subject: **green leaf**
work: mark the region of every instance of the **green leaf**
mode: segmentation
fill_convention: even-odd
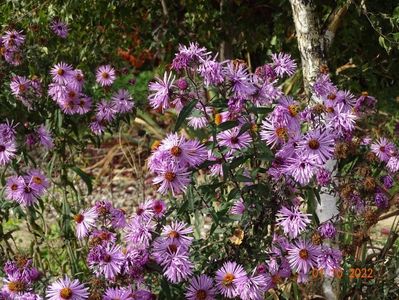
[[[176,123],[174,129],[175,132],[180,128],[183,123],[190,114],[196,105],[198,101],[198,99],[195,99],[191,101],[186,105],[185,105],[179,114],[178,119],[177,117]]]
[[[80,176],[83,181],[84,181],[88,189],[88,193],[89,195],[92,193],[93,187],[92,183],[93,177],[89,174],[85,172],[79,168],[75,166],[72,166],[71,169],[72,170],[79,176]]]
[[[232,121],[227,121],[222,123],[218,125],[218,128],[222,131],[224,131],[235,127],[239,125],[239,122],[236,120]]]

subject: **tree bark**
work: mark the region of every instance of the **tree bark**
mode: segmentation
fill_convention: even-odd
[[[296,30],[296,34],[301,57],[304,85],[304,89],[308,99],[311,99],[311,85],[314,83],[322,65],[326,63],[325,58],[324,43],[324,39],[321,34],[321,30],[319,18],[315,12],[315,3],[311,0],[290,0]]]
[[[326,64],[326,43],[329,47],[332,42],[339,23],[340,18],[345,14],[347,8],[334,10],[329,19],[330,23],[325,32],[321,32],[320,21],[316,13],[315,4],[312,0],[290,0],[296,30],[296,34],[298,43],[298,47],[300,51],[303,74],[304,90],[309,101],[319,102],[322,100],[312,96],[312,87],[319,73],[322,66]],[[329,193],[328,189],[322,189],[320,195],[320,203],[316,202],[316,213],[320,222],[325,222],[333,218],[338,214],[337,203],[337,195]],[[323,286],[323,291],[326,299],[330,300],[337,298],[333,288],[332,280],[324,279]],[[336,160],[331,160],[327,162],[326,167],[332,172],[336,165]]]

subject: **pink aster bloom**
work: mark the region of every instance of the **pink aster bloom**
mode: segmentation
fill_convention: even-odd
[[[255,93],[256,89],[252,82],[245,64],[236,64],[231,61],[225,65],[223,69],[223,73],[225,77],[230,83],[231,87],[234,97],[240,99],[244,99],[248,98]]]
[[[217,292],[214,283],[213,279],[204,274],[201,274],[203,275],[193,277],[190,281],[186,291],[185,295],[188,300],[214,300],[216,296]]]
[[[172,62],[172,69],[179,71],[180,70],[189,67],[189,65],[198,62],[198,61],[203,59],[208,53],[204,47],[200,47],[198,43],[196,42],[191,42],[190,41],[189,46],[181,45],[180,43],[178,53],[176,53],[175,57]]]
[[[217,139],[218,143],[220,146],[224,146],[228,148],[230,153],[232,153],[238,150],[242,150],[246,148],[250,145],[252,141],[252,137],[251,136],[247,131],[243,132],[240,135],[240,127],[234,127],[234,128],[227,130],[223,131],[217,135]]]
[[[176,161],[179,165],[184,166],[196,166],[200,164],[206,160],[207,156],[207,151],[205,147],[197,140],[187,140],[184,136],[180,136],[176,133],[172,134],[169,134],[162,142],[158,149],[160,151],[164,151],[168,152],[172,160]]]
[[[98,215],[95,206],[91,208],[87,209],[74,216],[74,219],[76,223],[76,232],[78,239],[82,239],[89,234],[91,229],[95,226]]]
[[[26,178],[24,184],[21,188],[20,186],[19,195],[17,199],[16,199],[18,203],[22,205],[23,206],[30,206],[34,205],[37,201],[37,198],[41,196],[31,187],[31,183],[26,181]]]
[[[66,38],[69,30],[67,24],[63,22],[58,20],[54,20],[51,24],[50,27],[54,33],[58,36],[62,38]]]
[[[24,76],[14,76],[11,80],[10,84],[11,92],[11,93],[19,99],[23,99],[28,93],[31,87],[31,81]]]
[[[388,162],[392,155],[394,154],[395,150],[395,145],[391,142],[385,138],[380,138],[379,140],[374,143],[370,146],[372,152],[376,154],[377,156],[381,161]]]
[[[96,82],[100,84],[102,86],[108,86],[112,85],[112,84],[116,78],[116,76],[115,71],[113,67],[109,65],[103,65],[99,67],[96,72]]]
[[[301,153],[301,155],[296,157],[292,157],[287,159],[287,164],[285,170],[287,174],[293,177],[296,182],[303,186],[309,183],[315,173],[317,169],[318,164],[316,162],[316,158],[314,155],[306,156]]]
[[[88,289],[76,279],[71,280],[66,275],[64,279],[58,279],[47,288],[46,297],[50,300],[83,300],[88,299],[89,296]]]
[[[270,117],[265,119],[262,123],[260,134],[262,140],[266,141],[266,144],[273,148],[277,147],[284,143],[288,141],[289,137],[289,130],[287,126],[282,124],[277,123],[272,121]]]
[[[332,158],[334,151],[334,147],[335,143],[334,138],[326,129],[324,131],[317,129],[307,133],[303,140],[299,144],[298,150],[303,151],[303,153],[316,156],[316,161],[320,164],[324,164],[328,160]]]
[[[186,248],[190,245],[193,238],[187,235],[192,233],[193,229],[187,224],[183,222],[175,221],[174,221],[169,225],[165,225],[162,230],[161,237],[163,237],[167,240],[172,243],[176,243],[178,245],[184,245]]]
[[[79,69],[75,69],[74,72],[73,76],[71,77],[69,82],[67,84],[68,88],[69,88],[78,92],[81,92],[84,84],[84,76],[83,72]]]
[[[235,215],[241,215],[245,212],[246,208],[244,203],[241,197],[239,200],[235,201],[233,205],[230,209],[230,214]]]
[[[134,106],[134,103],[132,98],[128,91],[124,89],[120,89],[111,97],[112,103],[114,108],[117,112],[122,114],[131,112]]]
[[[22,176],[12,176],[8,178],[7,178],[5,191],[6,199],[12,201],[18,201],[20,197],[20,190],[24,188],[25,184],[25,182]]]
[[[309,271],[317,266],[317,260],[321,253],[320,247],[313,244],[307,240],[299,239],[298,241],[294,242],[288,250],[288,254],[287,258],[292,269],[299,273],[308,274]]]
[[[96,120],[92,122],[89,125],[90,130],[96,135],[102,135],[104,133],[105,129],[106,122],[105,122],[101,120]]]
[[[295,73],[297,65],[296,64],[294,60],[292,59],[290,54],[280,53],[276,54],[272,54],[273,66],[275,71],[279,77],[283,77],[285,75],[291,76]]]
[[[155,224],[149,219],[140,219],[134,216],[125,228],[126,235],[125,239],[128,245],[132,245],[139,248],[144,248],[148,247],[152,238],[152,233],[155,229]]]
[[[39,139],[40,144],[46,149],[49,150],[53,148],[54,146],[53,138],[51,133],[46,127],[44,124],[42,124],[37,128],[36,132]]]
[[[157,218],[161,218],[164,216],[166,209],[166,204],[163,200],[159,200],[155,199],[151,201],[152,207],[153,212],[154,210],[155,215]]]
[[[299,207],[296,206],[291,210],[283,206],[278,212],[276,216],[277,218],[276,220],[278,225],[280,225],[283,229],[285,234],[288,234],[290,238],[296,238],[299,234],[305,230],[307,225],[311,223],[309,218],[310,214],[305,214],[300,211]]]
[[[124,256],[122,253],[120,246],[108,244],[103,250],[105,250],[101,254],[100,258],[98,262],[89,262],[89,267],[94,270],[94,273],[98,276],[103,275],[107,279],[113,279],[121,272],[121,268],[124,263]]]
[[[91,109],[92,103],[92,99],[89,97],[85,95],[81,94],[78,99],[75,100],[76,110],[77,113],[81,115],[88,113]]]
[[[15,140],[16,128],[18,124],[13,124],[13,121],[9,122],[8,120],[4,123],[0,123],[0,140]]]
[[[110,102],[109,102],[106,100],[100,100],[102,101],[98,103],[96,107],[96,118],[99,120],[104,120],[109,122],[115,119],[116,115],[117,112],[115,108],[114,103]]]
[[[117,288],[107,288],[104,294],[102,299],[105,300],[116,300],[114,299],[123,300],[130,300],[132,299],[130,295],[131,295],[131,291],[127,289]]]
[[[198,72],[203,79],[204,81],[205,86],[216,85],[217,85],[221,84],[224,80],[224,78],[222,72],[222,64],[216,61],[216,56],[212,59],[209,55],[208,57],[201,61],[201,63],[198,68]]]
[[[1,40],[4,46],[8,49],[12,50],[16,50],[23,45],[23,44],[25,40],[25,36],[21,33],[23,33],[22,31],[12,30],[8,30],[10,31],[6,31],[4,35],[1,38]]]
[[[393,173],[398,172],[399,170],[399,157],[395,156],[392,156],[388,161],[387,166],[388,170]]]
[[[163,268],[164,275],[170,282],[175,283],[179,283],[184,280],[185,280],[192,275],[193,263],[189,260],[188,253],[181,247],[177,247],[176,251],[165,252],[165,255],[160,263]]]
[[[10,140],[7,140],[2,137],[0,137],[0,165],[5,165],[9,163],[16,155],[17,148],[14,140],[8,139]]]
[[[48,179],[45,176],[42,171],[35,169],[33,169],[28,172],[26,176],[24,176],[25,182],[27,182],[30,188],[39,196],[43,195],[46,190],[48,189],[49,185]]]
[[[317,264],[318,262],[317,268],[323,270],[323,273],[329,277],[334,277],[335,272],[338,270],[342,270],[341,264],[342,262],[342,252],[338,249],[330,248],[332,247],[323,246],[321,249],[321,253],[318,257]]]
[[[185,190],[191,181],[190,177],[191,173],[187,171],[187,168],[171,164],[165,164],[163,167],[157,170],[157,176],[153,180],[153,184],[160,184],[158,190],[162,195],[170,191],[173,196],[180,194]]]
[[[53,76],[52,79],[53,81],[60,84],[67,84],[71,79],[74,75],[74,71],[71,65],[69,65],[63,62],[61,62],[57,64],[50,70],[50,74]]]
[[[268,289],[268,284],[266,278],[266,276],[262,274],[258,274],[260,275],[255,275],[244,277],[237,283],[238,290],[240,291],[240,299],[245,300],[263,300],[264,298],[264,294]]]
[[[333,112],[328,113],[326,118],[328,122],[327,127],[330,127],[334,129],[335,133],[339,136],[343,136],[345,132],[350,132],[354,130],[355,126],[355,121],[358,117],[351,111],[353,110],[348,110],[343,103],[339,103],[333,108]]]
[[[140,203],[136,210],[136,214],[135,218],[140,219],[138,220],[143,220],[147,221],[152,219],[154,215],[154,212],[152,208],[152,204],[151,201],[147,201],[143,203]]]
[[[241,281],[246,279],[247,275],[243,267],[235,262],[229,262],[224,263],[222,267],[217,271],[215,276],[216,286],[218,290],[224,297],[232,299],[240,294],[240,289],[239,291],[237,284]]]
[[[172,94],[172,88],[175,87],[174,84],[175,77],[172,77],[172,73],[169,73],[165,72],[163,79],[156,78],[157,82],[151,82],[148,88],[151,94],[147,97],[152,108],[155,109],[160,110],[160,112],[163,112],[170,107],[170,102]]]

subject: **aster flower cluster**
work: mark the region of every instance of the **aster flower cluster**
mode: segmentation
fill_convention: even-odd
[[[47,190],[49,186],[49,182],[41,170],[33,169],[28,171],[26,175],[20,176],[16,175],[9,177],[6,181],[5,198],[10,201],[15,202],[23,206],[32,206],[37,202],[39,198],[43,196]]]
[[[0,38],[0,46],[1,50],[0,52],[3,57],[5,61],[12,65],[17,66],[21,64],[22,60],[21,48],[25,41],[25,36],[22,31],[14,30],[16,29],[12,29],[6,31]]]

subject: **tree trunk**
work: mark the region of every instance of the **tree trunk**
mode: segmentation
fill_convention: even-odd
[[[303,74],[304,88],[307,98],[311,101],[320,102],[320,99],[312,96],[311,89],[320,71],[322,65],[326,64],[325,51],[325,37],[328,37],[328,44],[330,45],[334,36],[328,30],[328,36],[323,34],[320,26],[320,22],[315,10],[315,3],[311,0],[290,0],[296,30],[296,34],[298,43],[298,47],[300,51]],[[337,198],[335,194],[331,195],[326,189],[322,189],[320,195],[320,204],[316,202],[316,213],[321,223],[334,217],[338,214],[337,205]],[[323,291],[325,296],[328,300],[337,298],[333,289],[332,280],[325,279],[323,285]],[[332,172],[337,162],[336,161],[328,161],[326,167]]]

